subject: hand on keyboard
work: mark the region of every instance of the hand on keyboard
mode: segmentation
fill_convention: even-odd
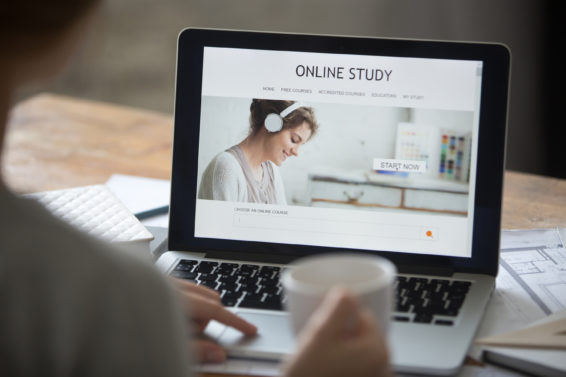
[[[246,335],[252,336],[257,333],[257,328],[252,324],[239,317],[225,308],[221,302],[220,295],[216,292],[204,286],[198,286],[192,282],[173,278],[181,297],[186,313],[192,321],[194,325],[193,329],[199,334],[203,332],[210,320],[214,320],[237,329]],[[199,361],[204,362],[221,362],[225,360],[226,354],[222,347],[212,341],[203,339],[193,336],[193,347],[199,356]]]
[[[389,358],[384,339],[378,328],[375,320],[370,313],[362,309],[352,294],[340,288],[336,288],[331,291],[306,325],[299,337],[298,351],[286,366],[286,377],[340,377],[345,376],[370,377],[383,377],[392,375],[389,368]]]

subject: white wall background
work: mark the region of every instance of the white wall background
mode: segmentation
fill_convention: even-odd
[[[318,132],[314,138],[300,148],[299,157],[293,157],[287,160],[280,169],[285,185],[288,203],[305,204],[307,186],[308,172],[322,168],[345,172],[358,171],[368,171],[372,169],[373,158],[394,158],[395,150],[396,127],[399,122],[417,122],[462,131],[471,131],[471,114],[451,111],[417,110],[405,108],[394,108],[371,106],[342,105],[319,103],[308,103],[313,107],[320,126]],[[242,141],[249,133],[249,107],[252,99],[213,97],[203,97],[202,102],[201,122],[202,126],[199,143],[198,182],[209,162],[219,153]]]
[[[442,129],[449,129],[459,133],[463,133],[472,132],[473,118],[473,112],[449,111],[444,111],[440,112],[436,110],[424,109],[412,109],[410,113],[410,117],[409,121],[413,123],[435,125]]]

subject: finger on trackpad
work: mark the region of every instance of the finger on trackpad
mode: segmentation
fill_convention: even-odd
[[[230,356],[242,356],[272,359],[278,359],[284,356],[292,353],[295,347],[295,340],[288,319],[287,315],[263,313],[235,312],[241,317],[257,326],[258,330],[258,335],[254,337],[247,337],[237,330],[219,324],[215,324],[207,329],[207,335],[212,337],[225,348]]]

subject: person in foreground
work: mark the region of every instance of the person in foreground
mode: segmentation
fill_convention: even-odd
[[[252,336],[259,330],[222,307],[217,293],[184,281],[167,280],[153,265],[113,249],[108,245],[78,232],[52,216],[37,203],[16,197],[0,179],[0,357],[0,376],[186,376],[192,374],[191,365],[197,361],[222,361],[226,354],[218,345],[198,337],[210,320],[217,320]],[[8,111],[16,89],[26,84],[50,78],[62,67],[92,20],[97,0],[55,0],[48,2],[30,0],[4,4],[0,19],[0,147],[5,136]],[[375,322],[347,291],[336,287],[328,296],[300,335],[298,351],[284,366],[287,376],[385,376],[389,374],[387,350]]]

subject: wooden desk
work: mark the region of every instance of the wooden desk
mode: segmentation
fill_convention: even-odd
[[[75,99],[48,94],[41,94],[20,103],[11,111],[2,167],[7,185],[17,192],[31,192],[103,183],[114,173],[170,179],[173,126],[172,116],[168,115],[102,103]],[[506,171],[502,228],[527,228],[566,227],[566,180]]]

